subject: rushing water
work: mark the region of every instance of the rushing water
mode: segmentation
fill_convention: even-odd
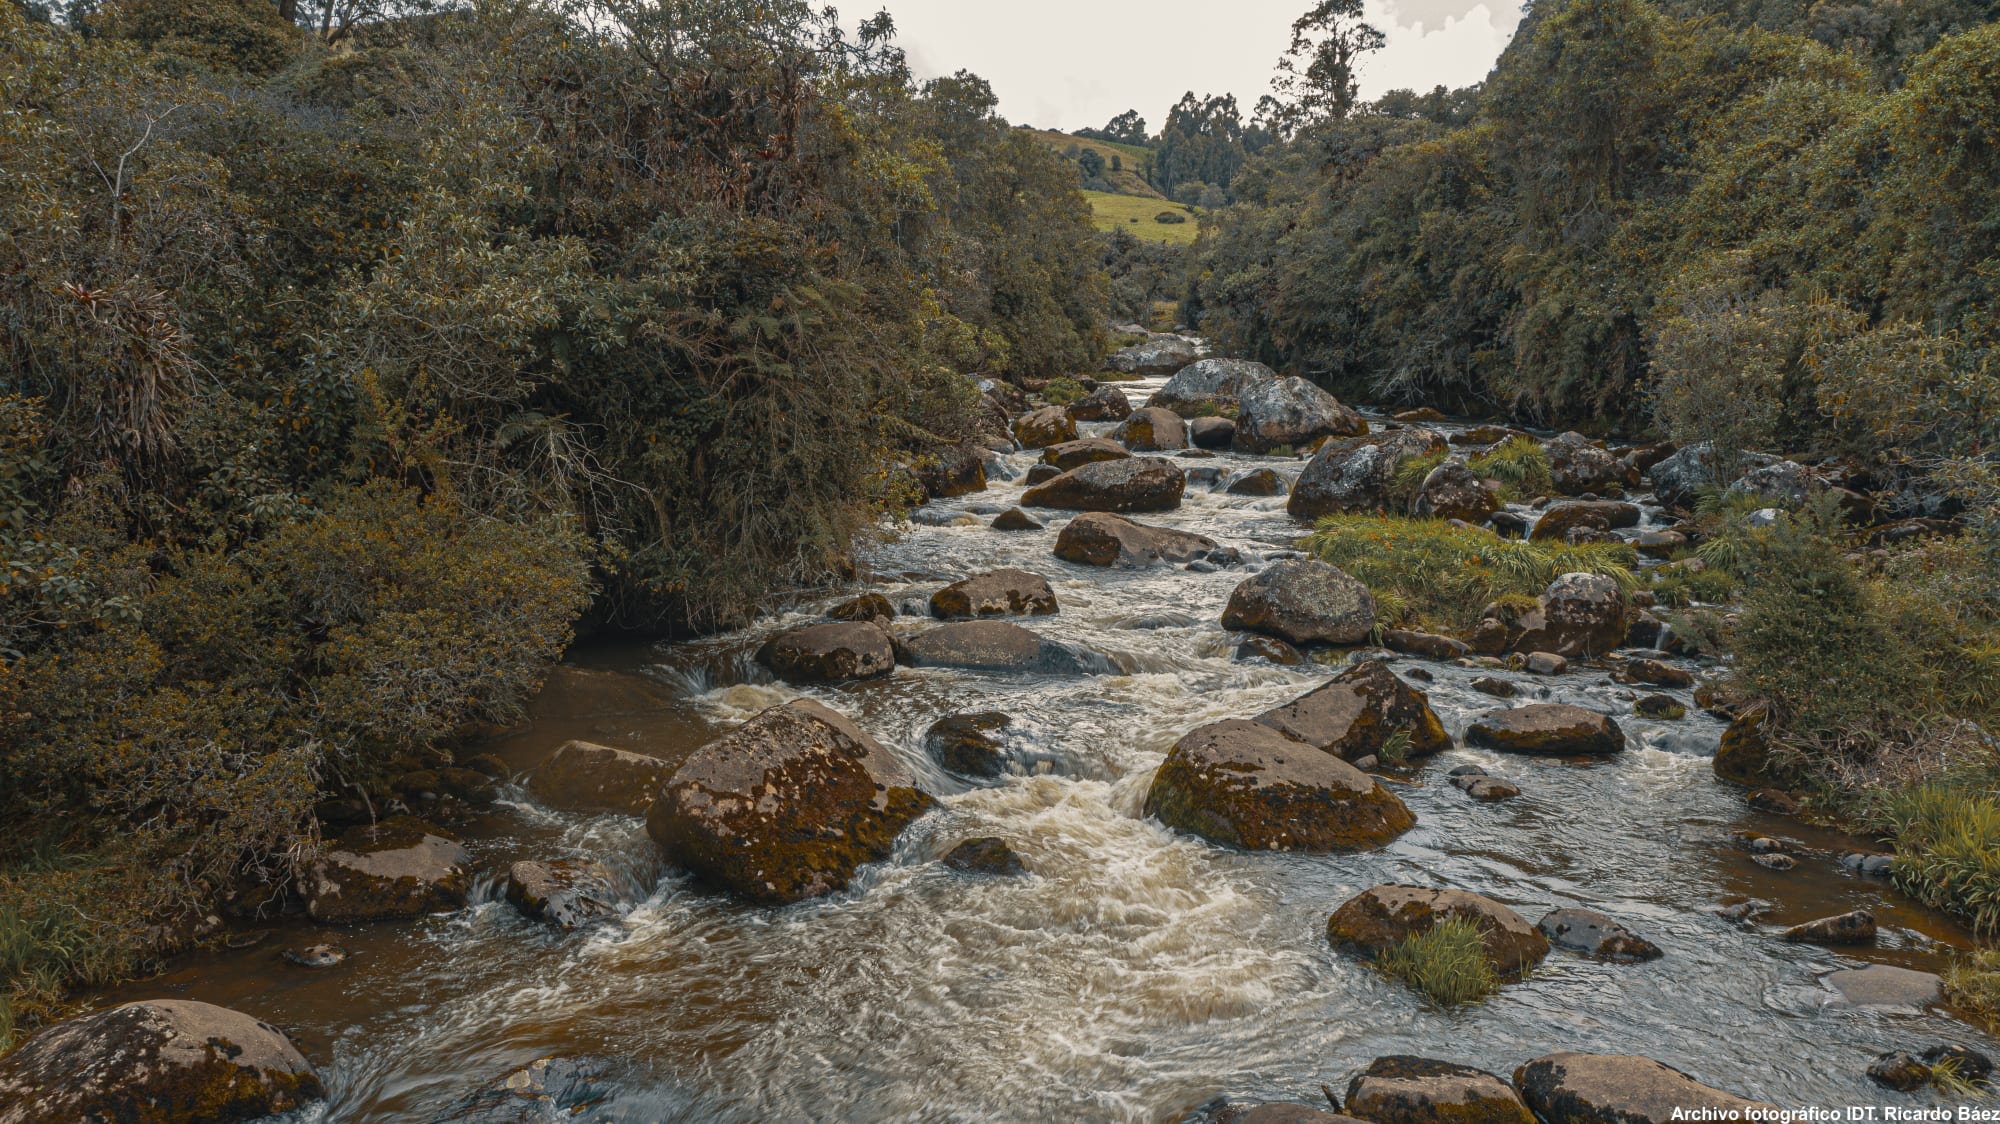
[[[521,918],[491,891],[458,916],[344,932],[286,930],[249,951],[200,957],[120,998],[176,994],[239,1007],[294,1031],[321,1067],[332,1098],[309,1118],[335,1122],[429,1120],[476,1087],[540,1055],[607,1058],[614,1074],[591,1120],[1181,1120],[1217,1097],[1312,1101],[1378,1055],[1413,1052],[1499,1071],[1555,1050],[1650,1054],[1729,1090],[1788,1106],[1878,1102],[1863,1070],[1877,1053],[1949,1041],[1993,1047],[1945,1014],[1844,1007],[1819,977],[1856,959],[1775,939],[1779,927],[1856,907],[1875,911],[1885,931],[1862,959],[1935,969],[1937,943],[1963,943],[1953,925],[1823,858],[1781,874],[1756,865],[1734,834],[1746,829],[1803,838],[1835,852],[1861,844],[1753,813],[1708,768],[1722,727],[1695,707],[1678,723],[1633,717],[1633,691],[1587,665],[1524,691],[1617,713],[1634,746],[1615,760],[1582,765],[1451,750],[1400,790],[1419,825],[1380,852],[1327,856],[1233,853],[1139,817],[1150,773],[1180,734],[1211,719],[1248,716],[1304,693],[1334,671],[1239,662],[1218,618],[1245,569],[1108,571],[1070,565],[1050,555],[1061,512],[1046,533],[995,533],[989,516],[903,528],[870,553],[871,587],[914,607],[941,583],[1003,565],[1038,571],[1055,585],[1062,612],[1026,625],[1105,658],[1111,673],[1054,677],[901,669],[888,679],[802,691],[773,683],[748,658],[765,634],[816,618],[833,597],[736,634],[680,646],[587,649],[542,697],[534,726],[495,747],[524,769],[571,736],[674,758],[761,709],[807,693],[845,712],[900,755],[942,802],[843,895],[781,909],[747,909],[690,885],[658,860],[638,818],[556,814],[517,790],[468,839],[487,870],[521,858],[595,857],[628,881],[623,920],[564,936]],[[1395,881],[1454,886],[1496,896],[1529,918],[1568,904],[1606,911],[1666,949],[1661,961],[1626,967],[1555,954],[1526,981],[1471,1009],[1440,1012],[1325,941],[1331,909],[1369,885]],[[988,708],[1015,716],[1008,738],[1048,765],[989,787],[970,787],[939,770],[921,751],[922,731],[942,714]],[[1289,546],[1299,532],[1279,499],[1243,499],[1191,486],[1181,509],[1141,520],[1201,532],[1254,555]],[[1032,871],[1020,878],[967,878],[935,860],[971,834],[1004,836]],[[1469,689],[1476,670],[1406,659],[1431,670],[1430,699],[1454,735],[1496,701]],[[1442,780],[1464,762],[1516,780],[1525,795],[1505,805],[1478,805]],[[330,972],[286,966],[276,950],[332,935],[355,955]],[[997,482],[986,492],[933,506],[932,512],[996,511],[1018,499],[1021,484]],[[1751,898],[1769,905],[1754,927],[1717,917],[1717,907]],[[1273,465],[1294,476],[1301,462],[1225,455],[1186,465]]]

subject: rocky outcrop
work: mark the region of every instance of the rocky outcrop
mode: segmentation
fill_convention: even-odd
[[[1566,704],[1536,703],[1516,708],[1487,711],[1474,717],[1464,736],[1468,744],[1516,754],[1573,757],[1606,756],[1622,752],[1626,746],[1625,735],[1613,719],[1601,713]]]
[[[1599,532],[1638,526],[1642,514],[1636,505],[1623,501],[1595,501],[1572,501],[1552,505],[1538,519],[1530,535],[1532,541],[1569,541],[1571,531],[1579,528]]]
[[[557,860],[549,863],[522,861],[511,864],[504,892],[507,900],[526,916],[565,931],[572,931],[615,915],[617,897],[610,870],[601,863],[587,860]]]
[[[1281,447],[1299,448],[1326,437],[1349,437],[1368,433],[1368,423],[1332,395],[1302,378],[1291,377],[1254,383],[1239,394],[1232,447],[1241,452],[1264,454]]]
[[[1178,508],[1187,482],[1183,471],[1170,461],[1157,458],[1137,457],[1093,463],[1068,471],[1028,490],[1021,499],[1025,505],[1071,510],[1133,513],[1165,511]]]
[[[653,757],[583,741],[570,741],[557,748],[529,777],[529,790],[543,803],[565,811],[601,811],[642,814],[670,770],[666,763]]]
[[[1581,495],[1585,493],[1603,493],[1610,489],[1638,484],[1640,477],[1635,468],[1579,434],[1568,431],[1544,445],[1554,489],[1562,495]]]
[[[1381,662],[1371,661],[1350,667],[1328,683],[1294,701],[1256,716],[1255,721],[1349,762],[1382,755],[1391,740],[1402,734],[1403,752],[1412,758],[1431,755],[1451,747],[1452,742],[1424,693],[1405,682]]]
[[[693,752],[666,783],[647,816],[647,831],[668,858],[708,882],[756,904],[781,904],[843,890],[860,865],[886,858],[898,833],[934,804],[895,756],[840,714],[812,701],[799,700],[765,711],[733,731]]]
[[[1136,452],[1157,451],[1178,451],[1188,447],[1186,425],[1182,418],[1170,410],[1151,406],[1134,411],[1110,434],[1113,440]]]
[[[1492,899],[1466,891],[1389,884],[1377,886],[1344,903],[1328,920],[1328,937],[1334,945],[1378,954],[1392,949],[1410,937],[1427,933],[1437,924],[1454,918],[1465,919],[1480,928],[1483,942],[1496,970],[1506,975],[1516,975],[1547,957],[1550,945],[1540,932],[1512,909]]]
[[[1148,405],[1173,411],[1183,416],[1192,417],[1203,413],[1234,409],[1239,396],[1250,387],[1277,379],[1275,373],[1263,364],[1241,359],[1203,359],[1182,369],[1148,400]]]
[[[1088,437],[1053,445],[1043,450],[1043,462],[1063,472],[1088,464],[1103,461],[1129,459],[1132,453],[1118,442],[1100,437]]]
[[[1395,506],[1391,493],[1396,471],[1406,459],[1444,451],[1448,446],[1440,433],[1417,427],[1410,427],[1380,435],[1329,442],[1320,448],[1293,485],[1286,510],[1296,519],[1309,520],[1332,514],[1387,511]]]
[[[1110,513],[1087,512],[1074,518],[1058,535],[1054,550],[1056,556],[1070,562],[1101,567],[1141,568],[1165,562],[1176,563],[1183,562],[1217,547],[1215,540],[1197,534],[1139,524]]]
[[[930,600],[930,611],[935,618],[946,620],[958,620],[994,617],[1051,615],[1059,611],[1057,600],[1048,582],[1039,575],[1018,569],[1000,569],[973,576],[951,584],[933,594]]]
[[[1636,963],[1660,958],[1664,952],[1656,945],[1635,934],[1611,917],[1592,910],[1571,908],[1553,911],[1542,918],[1537,927],[1553,946],[1596,959],[1617,963]]]
[[[237,1011],[197,1001],[158,999],[127,1004],[71,1018],[46,1027],[0,1061],[0,1124],[55,1124],[59,1122],[135,1124],[206,1124],[256,1120],[301,1108],[326,1096],[315,1070],[278,1028]]]
[[[1666,1124],[1691,1119],[1744,1121],[1748,1110],[1770,1107],[1702,1084],[1681,1071],[1654,1060],[1638,1056],[1559,1053],[1536,1059],[1515,1070],[1514,1083],[1531,1109],[1543,1119],[1568,1124]],[[1721,1115],[1698,1115],[1705,1111]]]
[[[1133,407],[1124,391],[1115,385],[1106,384],[1098,387],[1085,398],[1070,405],[1069,410],[1071,417],[1078,421],[1119,421],[1131,415]]]
[[[1346,1099],[1347,1113],[1378,1124],[1537,1124],[1524,1102],[1505,1080],[1492,1073],[1453,1063],[1406,1055],[1377,1058],[1349,1083]]]
[[[1198,360],[1200,355],[1198,346],[1191,340],[1177,335],[1157,334],[1140,343],[1121,349],[1113,354],[1106,365],[1110,370],[1142,377],[1155,377],[1172,375]]]
[[[1016,440],[1026,449],[1042,448],[1076,440],[1078,435],[1074,421],[1064,407],[1049,406],[1027,413],[1014,423],[1013,432]]]
[[[891,635],[876,621],[855,621],[814,625],[781,633],[767,641],[759,650],[756,659],[784,681],[796,684],[811,684],[870,678],[893,673],[895,664]]]
[[[1011,725],[1012,718],[1003,712],[988,711],[949,715],[929,726],[924,738],[924,747],[931,758],[948,771],[964,776],[983,778],[997,777],[1007,770],[1008,756],[1003,741],[994,733]]]
[[[1347,763],[1261,724],[1229,719],[1198,728],[1179,739],[1156,774],[1145,800],[1144,811],[1169,826],[1236,849],[1323,852],[1350,851],[1380,846],[1415,825],[1414,816],[1392,792]]]
[[[1463,460],[1454,458],[1437,466],[1423,480],[1413,508],[1418,516],[1446,520],[1459,520],[1474,524],[1482,523],[1502,506],[1497,486],[1474,473]]]
[[[1263,633],[1294,643],[1354,644],[1366,639],[1375,626],[1375,600],[1366,587],[1334,566],[1314,560],[1286,559],[1273,564],[1241,584],[1232,594],[1221,621],[1225,628]]]
[[[442,829],[414,820],[399,818],[351,828],[309,868],[305,881],[307,913],[316,921],[335,924],[411,918],[463,908],[471,886],[471,866],[469,854]]]

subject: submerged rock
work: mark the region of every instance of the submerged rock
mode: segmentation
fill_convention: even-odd
[[[1262,724],[1229,719],[1195,729],[1177,742],[1156,774],[1147,795],[1143,812],[1167,825],[1238,849],[1325,852],[1359,850],[1381,845],[1414,826],[1414,817],[1398,798],[1378,782],[1344,762]]]
[[[1500,1076],[1465,1065],[1406,1055],[1379,1057],[1349,1083],[1346,1100],[1348,1113],[1376,1124],[1536,1124],[1535,1119],[1517,1093]]]
[[[1207,1116],[1208,1124],[1367,1124],[1356,1118],[1326,1111],[1313,1106],[1283,1102],[1269,1102],[1256,1104],[1238,1104],[1226,1105]]]
[[[1686,1119],[1745,1120],[1747,1111],[1769,1107],[1705,1085],[1678,1070],[1654,1060],[1638,1056],[1559,1053],[1532,1060],[1515,1071],[1514,1083],[1531,1109],[1543,1119],[1568,1124],[1669,1124]],[[1722,1115],[1688,1116],[1705,1110]]]
[[[890,674],[895,668],[893,645],[889,632],[875,621],[855,621],[814,625],[788,631],[771,638],[759,650],[756,659],[780,678],[796,685],[870,678]]]
[[[740,727],[696,750],[666,783],[647,816],[647,832],[671,861],[741,898],[760,904],[784,904],[845,889],[859,865],[887,857],[899,832],[935,804],[893,755],[842,715],[813,701],[798,700],[764,711]]]
[[[0,1061],[0,1124],[55,1124],[59,1122],[132,1122],[136,1124],[199,1124],[254,1120],[294,1110],[326,1097],[316,1070],[278,1029],[247,1014],[197,1001],[161,999],[131,1003],[67,1019],[42,1029]]]
[[[1565,704],[1537,703],[1516,708],[1487,711],[1475,717],[1465,734],[1466,743],[1511,753],[1552,756],[1606,756],[1622,752],[1626,746],[1625,735],[1613,719],[1600,713]]]
[[[930,600],[931,614],[938,619],[953,620],[994,617],[1048,615],[1059,611],[1056,597],[1047,580],[1037,574],[1017,569],[997,569],[950,584],[933,594]]]
[[[434,1124],[538,1124],[574,1117],[604,1100],[605,1065],[593,1059],[544,1057],[495,1080],[434,1121]]]
[[[588,742],[571,740],[556,749],[530,776],[529,789],[539,800],[553,808],[571,811],[600,811],[643,814],[671,768],[665,762],[653,757]]]
[[[1366,757],[1379,757],[1391,741],[1402,735],[1404,753],[1411,758],[1427,756],[1449,748],[1453,744],[1424,692],[1407,684],[1380,661],[1368,661],[1349,668],[1326,684],[1292,702],[1260,714],[1253,720],[1352,763]]]
[[[943,857],[945,866],[965,873],[1004,876],[1026,874],[1026,868],[1006,842],[998,837],[980,837],[962,841]]]
[[[1127,513],[1164,511],[1178,508],[1187,482],[1184,472],[1172,462],[1160,458],[1134,457],[1121,460],[1095,462],[1077,467],[1028,490],[1021,499],[1025,505],[1071,510]]]
[[[1245,638],[1236,650],[1234,658],[1239,661],[1262,659],[1279,666],[1300,666],[1306,662],[1306,657],[1291,645],[1272,637],[1252,635]]]
[[[399,818],[349,829],[310,869],[305,880],[307,913],[321,923],[347,923],[411,918],[458,909],[466,904],[471,882],[470,858],[464,848],[437,827],[414,820]]]
[[[1087,512],[1073,519],[1058,535],[1054,550],[1056,556],[1070,562],[1100,567],[1141,568],[1157,564],[1183,562],[1217,547],[1217,541],[1202,535],[1140,524],[1111,513]]]
[[[1543,917],[1537,927],[1554,946],[1602,960],[1618,963],[1636,963],[1660,958],[1664,954],[1657,945],[1638,936],[1613,918],[1592,910],[1571,908],[1556,910]]]
[[[998,776],[1007,770],[1008,756],[1004,744],[994,733],[1011,725],[1010,715],[995,711],[949,715],[937,721],[925,732],[924,745],[927,753],[945,770],[964,776],[986,778]]]
[[[1881,964],[1870,964],[1860,968],[1839,970],[1822,977],[1822,981],[1832,988],[1843,1002],[1856,1006],[1921,1008],[1939,1002],[1943,994],[1941,977],[1932,973]]]
[[[1314,560],[1287,559],[1276,563],[1239,585],[1229,600],[1222,619],[1224,628],[1265,633],[1295,644],[1317,643],[1354,644],[1366,639],[1375,626],[1375,601],[1366,587],[1332,565]]]
[[[1512,976],[1541,961],[1550,951],[1547,939],[1515,911],[1490,898],[1466,891],[1390,884],[1373,887],[1340,906],[1328,920],[1328,936],[1332,944],[1378,954],[1392,949],[1410,937],[1429,932],[1436,924],[1458,917],[1479,926],[1484,944],[1498,972]]]
[[[1819,919],[1792,927],[1784,932],[1783,939],[1795,943],[1808,943],[1827,946],[1844,946],[1873,944],[1877,937],[1878,927],[1875,917],[1864,909]]]

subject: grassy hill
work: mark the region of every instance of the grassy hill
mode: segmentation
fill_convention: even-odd
[[[1115,186],[1118,194],[1161,200],[1165,197],[1145,181],[1141,175],[1150,151],[1140,146],[1081,138],[1054,130],[1026,130],[1058,152],[1067,152],[1072,145],[1081,150],[1096,150],[1105,161],[1106,167],[1104,178]],[[1117,172],[1110,169],[1113,154],[1120,158],[1123,168]]]
[[[1096,227],[1101,230],[1125,229],[1139,239],[1184,245],[1193,243],[1198,231],[1198,210],[1169,202],[1157,196],[1150,198],[1091,191],[1085,191],[1085,195],[1092,205]],[[1155,221],[1155,216],[1165,211],[1177,212],[1186,215],[1188,222],[1177,224],[1165,224]]]

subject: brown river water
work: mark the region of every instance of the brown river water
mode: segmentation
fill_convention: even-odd
[[[1229,852],[1139,816],[1150,774],[1179,735],[1209,720],[1249,716],[1306,692],[1335,670],[1237,662],[1220,613],[1246,569],[1099,571],[1052,558],[1056,512],[1046,533],[995,533],[984,525],[1021,492],[1019,480],[926,509],[948,525],[909,524],[868,551],[869,580],[736,633],[678,645],[583,646],[535,703],[533,724],[490,747],[524,771],[565,740],[578,737],[674,759],[762,708],[807,694],[845,712],[902,757],[942,802],[843,895],[779,909],[745,908],[695,886],[660,862],[637,817],[557,813],[516,787],[463,836],[483,870],[502,873],[517,858],[595,857],[626,881],[621,919],[566,936],[519,917],[487,875],[471,909],[421,922],[335,931],[287,921],[250,949],[188,957],[171,972],[103,1000],[174,996],[237,1007],[288,1029],[320,1067],[331,1098],[298,1119],[334,1123],[441,1120],[470,1091],[539,1056],[592,1057],[609,1067],[589,1121],[1183,1121],[1217,1098],[1313,1101],[1379,1055],[1413,1052],[1502,1072],[1554,1050],[1648,1054],[1728,1090],[1788,1107],[1884,1103],[1863,1072],[1877,1053],[1956,1041],[1992,1053],[1996,1044],[1944,1012],[1846,1006],[1820,977],[1868,961],[1935,970],[1940,947],[1968,943],[1956,925],[1836,861],[1870,843],[1755,813],[1709,770],[1722,725],[1694,707],[1677,723],[1632,716],[1633,690],[1586,666],[1523,690],[1617,714],[1633,746],[1617,759],[1582,766],[1456,749],[1431,760],[1400,793],[1419,822],[1381,851],[1329,856]],[[866,588],[917,611],[940,584],[1001,565],[1035,570],[1054,584],[1062,612],[1022,623],[1081,652],[1093,673],[1010,675],[902,668],[886,679],[803,691],[775,683],[750,658],[760,640]],[[1470,1009],[1438,1010],[1325,941],[1326,916],[1351,895],[1383,881],[1453,886],[1495,896],[1532,920],[1563,905],[1606,911],[1667,952],[1652,964],[1606,965],[1557,952],[1527,980]],[[969,786],[926,759],[922,731],[944,713],[1005,710],[1031,767],[992,786]],[[1191,484],[1182,508],[1141,521],[1205,533],[1252,556],[1289,547],[1301,532],[1278,498],[1235,497]],[[1783,926],[1855,908],[1874,910],[1884,929],[1879,947],[1846,953],[1778,941]],[[1453,734],[1495,702],[1467,685],[1481,671],[1403,658],[1437,676],[1423,687]],[[970,878],[936,860],[972,834],[1005,837],[1031,870],[1024,878]],[[1746,830],[1796,838],[1830,853],[1782,873],[1757,865],[1736,834]],[[1479,805],[1443,781],[1447,770],[1469,762],[1516,781],[1525,795],[1507,804]],[[294,968],[279,951],[332,938],[353,954],[334,970]],[[1298,470],[1302,462],[1227,455],[1185,464]],[[1750,925],[1723,919],[1716,910],[1750,899],[1766,909]],[[1127,385],[1137,402],[1158,383]]]

